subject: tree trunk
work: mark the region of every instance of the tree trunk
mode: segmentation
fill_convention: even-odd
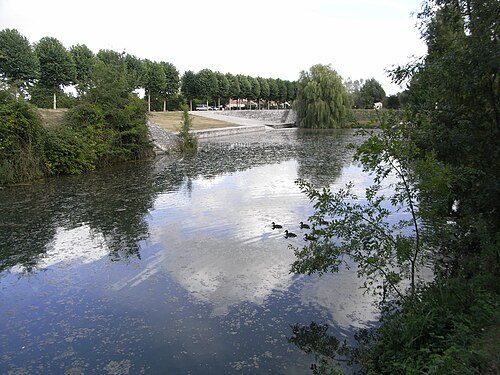
[[[148,112],[151,112],[151,98],[149,92],[148,95]]]
[[[163,112],[166,112],[167,110],[167,99],[165,98],[163,102]]]
[[[193,109],[192,99],[190,99],[190,111],[194,110]]]
[[[54,92],[53,95],[53,109],[57,109],[57,105],[56,92]]]

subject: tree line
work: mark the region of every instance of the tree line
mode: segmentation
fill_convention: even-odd
[[[144,89],[149,109],[167,110],[169,101],[173,101],[175,108],[179,109],[182,99],[188,100],[192,108],[194,100],[206,102],[216,106],[227,105],[230,99],[243,99],[256,102],[255,106],[260,107],[263,100],[267,106],[282,106],[295,100],[296,90],[296,82],[271,78],[253,77],[241,74],[223,73],[206,69],[197,72],[187,71],[181,77],[177,68],[171,63],[164,61],[159,62],[139,58],[133,55],[109,50],[101,50],[94,54],[86,45],[78,44],[66,49],[58,39],[51,37],[44,37],[32,46],[27,38],[14,29],[5,29],[0,32],[0,76],[4,84],[16,91],[17,95],[27,95],[34,104],[40,107],[48,107],[50,97],[52,107],[57,109],[57,97],[61,98],[63,106],[67,106],[68,95],[64,94],[63,88],[73,85],[79,97],[88,91],[91,81],[91,73],[97,63],[109,63],[113,60],[120,60],[125,63],[127,80],[131,89]]]
[[[26,95],[34,105],[44,108],[71,107],[73,98],[66,94],[63,89],[71,85],[75,88],[78,96],[84,95],[90,85],[92,69],[97,62],[109,63],[113,60],[123,60],[131,89],[143,89],[147,99],[149,110],[179,109],[183,101],[189,102],[192,111],[194,102],[218,107],[230,105],[230,99],[235,100],[237,109],[243,107],[242,100],[245,100],[245,108],[282,108],[290,106],[297,96],[297,81],[249,76],[241,74],[223,73],[206,69],[195,72],[188,70],[181,76],[177,68],[170,62],[141,59],[128,53],[102,49],[95,54],[84,44],[79,44],[66,48],[57,38],[45,37],[33,44],[15,29],[5,29],[0,31],[0,77],[5,85],[20,94]],[[357,108],[372,108],[374,102],[382,102],[390,108],[399,108],[401,104],[400,96],[395,95],[387,97],[380,83],[373,78],[352,81],[350,77],[342,82],[352,99],[352,107]]]

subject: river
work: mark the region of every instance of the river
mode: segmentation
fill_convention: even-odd
[[[377,320],[371,298],[363,294],[354,270],[321,276],[292,275],[289,271],[294,258],[293,248],[307,244],[302,237],[308,231],[298,228],[314,212],[311,204],[294,182],[301,177],[319,186],[341,186],[353,180],[358,188],[365,188],[370,180],[353,161],[347,144],[357,141],[352,131],[300,132],[294,128],[244,135],[210,139],[202,142],[197,156],[184,158],[160,157],[154,160],[123,164],[80,176],[61,177],[0,190],[0,374],[309,374],[315,356],[303,352],[289,341],[292,325],[315,322],[329,325],[329,331],[350,341],[355,330]],[[284,228],[297,233],[297,238],[284,238]],[[283,225],[283,229],[272,229],[272,221]]]

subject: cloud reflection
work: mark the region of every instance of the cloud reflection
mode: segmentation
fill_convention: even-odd
[[[88,264],[107,256],[110,252],[103,235],[99,233],[95,233],[87,223],[75,228],[69,229],[58,227],[53,240],[46,245],[47,250],[37,264],[37,269],[47,269],[55,266],[74,265],[75,263],[84,264]],[[23,273],[27,271],[23,265],[16,265],[11,268],[11,271],[17,273]]]

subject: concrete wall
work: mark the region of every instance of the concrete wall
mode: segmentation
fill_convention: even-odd
[[[291,124],[295,123],[296,119],[296,115],[294,110],[287,109],[285,110],[232,110],[218,111],[217,114],[221,115],[247,118],[256,120],[270,125],[279,124]]]

